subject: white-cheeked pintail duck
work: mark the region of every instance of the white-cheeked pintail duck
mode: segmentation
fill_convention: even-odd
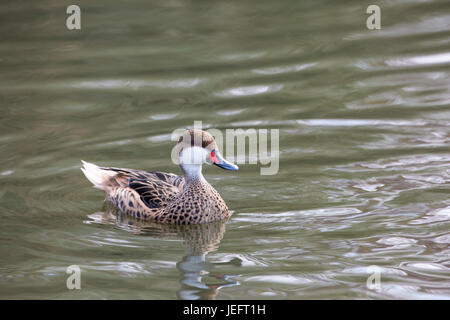
[[[180,138],[173,154],[177,158],[184,175],[180,176],[170,173],[157,172],[109,167],[101,167],[82,161],[84,165],[81,169],[89,181],[97,188],[104,190],[106,199],[113,203],[123,212],[137,218],[172,224],[196,224],[229,218],[232,214],[219,194],[205,179],[202,174],[202,165],[207,162],[228,170],[238,170],[237,166],[224,159],[219,152],[213,136],[207,132],[196,129],[186,130]]]

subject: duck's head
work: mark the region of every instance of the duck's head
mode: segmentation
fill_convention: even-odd
[[[185,131],[179,139],[176,150],[181,168],[186,176],[195,177],[201,177],[201,169],[203,164],[206,163],[213,164],[227,170],[238,170],[238,166],[224,159],[220,153],[213,137],[210,133],[197,129],[190,129]]]

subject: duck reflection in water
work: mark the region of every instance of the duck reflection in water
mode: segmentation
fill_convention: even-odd
[[[177,298],[185,300],[211,300],[215,299],[221,288],[226,287],[240,285],[237,281],[230,279],[229,275],[217,274],[212,271],[214,264],[209,263],[206,258],[208,253],[216,251],[224,235],[225,231],[226,220],[215,221],[210,223],[187,225],[180,225],[160,224],[133,218],[123,213],[108,202],[106,202],[101,212],[97,212],[88,216],[94,221],[98,223],[115,225],[124,230],[165,240],[172,240],[176,239],[183,240],[186,248],[186,253],[176,265],[180,273],[180,288],[177,292]]]

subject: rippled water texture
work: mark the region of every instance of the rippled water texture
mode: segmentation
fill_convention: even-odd
[[[365,1],[185,1],[81,1],[82,30],[68,31],[65,26],[67,1],[17,1],[0,3],[0,291],[0,298],[147,299],[334,299],[338,298],[391,299],[450,298],[450,196],[450,4],[447,0],[373,1],[382,8],[381,30],[367,30]],[[280,129],[280,163],[277,175],[260,175],[260,165],[241,164],[239,172],[226,172],[214,167],[205,168],[205,176],[221,194],[235,214],[228,222],[194,227],[168,227],[129,219],[103,202],[102,192],[92,188],[79,169],[81,159],[99,164],[181,173],[170,160],[172,130],[194,125],[194,120],[201,120],[206,127],[221,129]],[[66,267],[77,264],[81,269],[81,290],[66,289]],[[379,290],[369,290],[366,282],[372,271],[377,265],[381,282]]]

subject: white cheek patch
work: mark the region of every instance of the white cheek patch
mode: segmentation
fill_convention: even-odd
[[[185,175],[188,179],[204,180],[204,179],[201,173],[202,169],[202,164],[206,162],[207,152],[206,150],[200,147],[190,147],[183,150],[180,155],[180,164],[184,171]]]
[[[190,147],[183,150],[180,155],[180,162],[181,164],[190,165],[201,165],[206,162],[206,159],[207,153],[205,149],[200,147],[194,146],[195,147]]]

